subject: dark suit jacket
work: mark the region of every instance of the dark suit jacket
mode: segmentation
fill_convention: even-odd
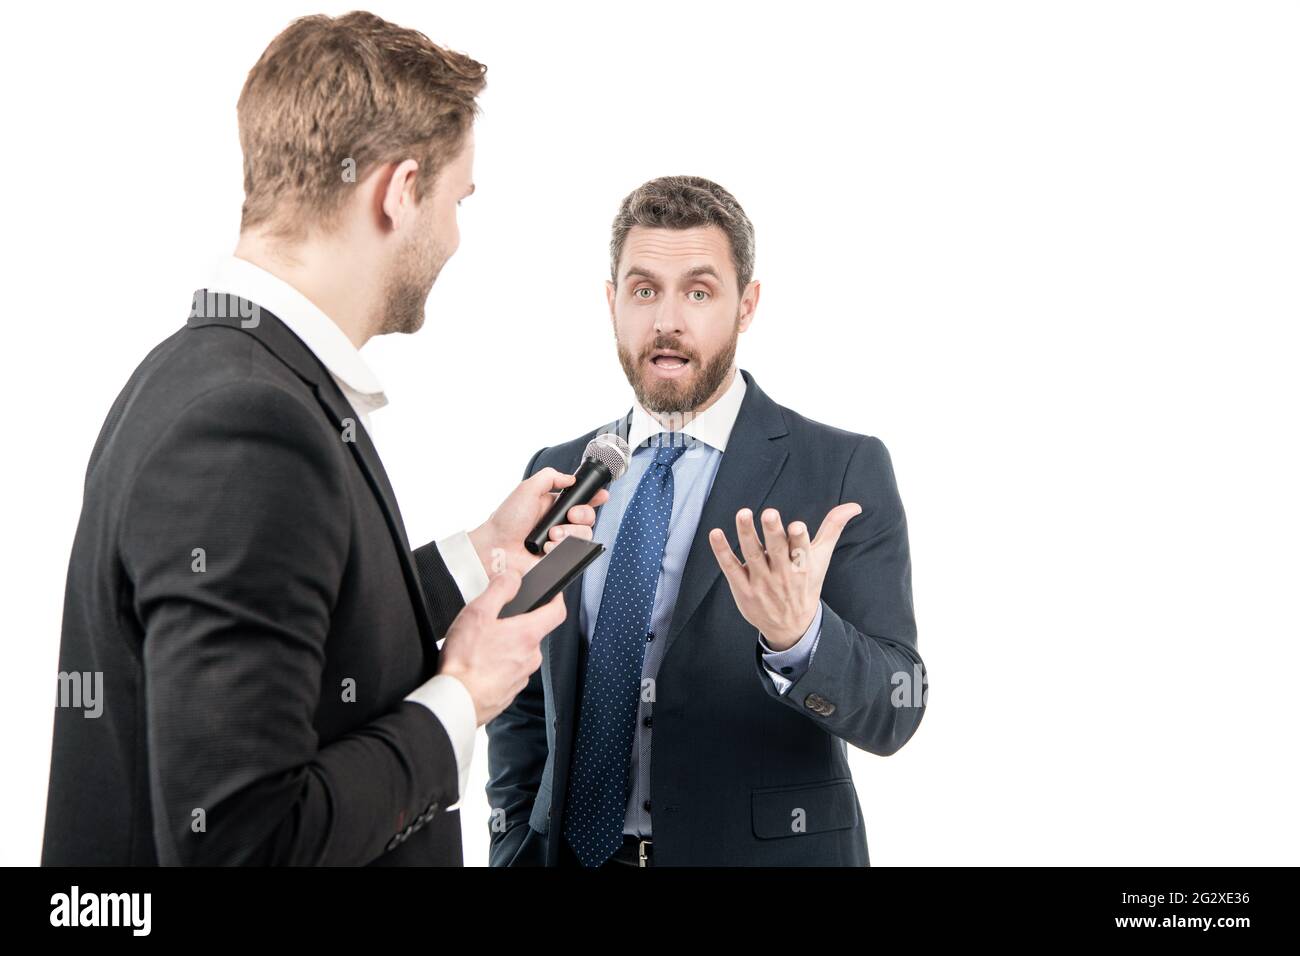
[[[919,689],[899,707],[890,698],[925,671],[917,649],[906,524],[888,452],[881,441],[808,420],[768,398],[746,371],[747,390],[692,544],[656,682],[650,785],[654,860],[661,865],[869,865],[864,823],[847,761],[847,744],[881,756],[894,753],[914,735],[925,709]],[[586,643],[579,630],[580,580],[566,589],[567,620],[543,640],[543,665],[510,707],[488,724],[492,865],[557,864]],[[846,500],[860,503],[864,511],[845,527],[824,582],[822,635],[808,672],[781,696],[762,667],[756,630],[742,618],[706,539],[711,527],[722,528],[736,554],[735,514],[741,507],[778,509],[785,523],[802,518],[813,534],[829,509]],[[550,466],[573,473],[593,432],[536,454],[525,474]]]
[[[387,476],[362,424],[353,423],[354,442],[343,439],[354,413],[323,365],[279,319],[262,309],[257,327],[244,329],[239,318],[196,318],[152,350],[116,399],[89,459],[82,511],[68,570],[59,670],[102,674],[104,705],[98,718],[66,705],[56,711],[42,862],[48,864],[461,864],[459,814],[443,809],[455,802],[458,780],[452,744],[428,708],[402,699],[437,668],[439,639],[464,602],[433,545],[411,551]]]

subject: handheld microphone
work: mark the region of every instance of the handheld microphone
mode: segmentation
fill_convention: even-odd
[[[525,540],[525,547],[532,554],[539,555],[544,553],[544,545],[549,539],[549,533],[553,528],[566,523],[567,512],[574,506],[588,503],[601,489],[624,474],[629,467],[631,452],[627,442],[616,433],[601,433],[591,440],[586,447],[583,462],[575,474],[575,482],[558,493],[557,499]]]

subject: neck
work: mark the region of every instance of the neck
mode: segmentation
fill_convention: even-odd
[[[234,255],[259,267],[292,286],[315,305],[342,330],[356,348],[360,349],[373,334],[368,283],[356,281],[358,275],[377,274],[369,270],[358,271],[354,249],[350,256],[345,254],[339,241],[328,237],[313,237],[293,245],[273,240],[263,233],[252,231],[241,233]]]

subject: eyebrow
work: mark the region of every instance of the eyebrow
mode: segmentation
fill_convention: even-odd
[[[706,275],[710,276],[720,282],[721,278],[713,267],[709,265],[702,265],[691,268],[682,274],[682,278],[688,279]],[[645,267],[632,264],[624,274],[624,280],[636,275],[655,281],[660,281],[660,277],[655,273]]]

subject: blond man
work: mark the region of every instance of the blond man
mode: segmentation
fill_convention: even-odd
[[[527,480],[475,530],[413,549],[369,430],[369,416],[387,401],[359,350],[374,335],[418,330],[432,283],[458,246],[457,207],[473,190],[473,123],[486,68],[418,33],[360,13],[297,20],[273,41],[249,74],[237,107],[246,192],[238,247],[191,303],[188,321],[144,358],[114,403],[89,459],[83,508],[69,565],[43,859],[45,864],[462,864],[458,804],[465,787],[476,729],[507,706],[540,662],[539,640],[565,618],[562,598],[523,616],[497,620],[535,558],[522,540],[570,476],[551,469]],[[591,536],[594,508],[583,505],[551,534]]]

